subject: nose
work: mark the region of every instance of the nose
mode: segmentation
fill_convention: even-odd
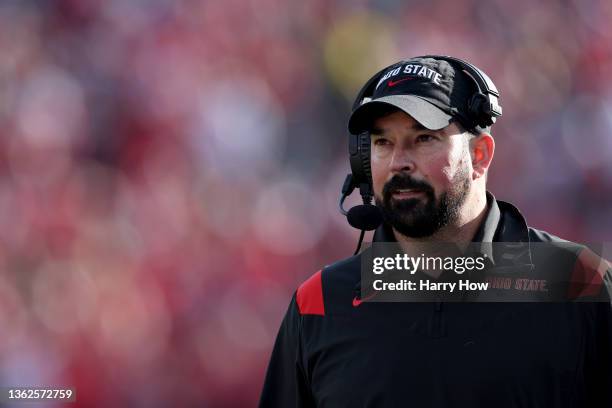
[[[401,173],[410,173],[415,171],[416,165],[409,151],[401,147],[396,147],[393,152],[390,164],[390,172],[394,174]]]

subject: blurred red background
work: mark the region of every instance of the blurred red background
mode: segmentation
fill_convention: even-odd
[[[60,1],[2,1],[0,11],[0,386],[70,385],[77,388],[77,406],[177,406],[242,407],[256,404],[274,337],[291,296],[299,282],[324,265],[351,254],[358,235],[336,211],[337,196],[348,167],[346,125],[352,99],[364,81],[377,70],[404,57],[426,54],[448,54],[469,60],[489,74],[501,92],[504,116],[494,128],[497,149],[488,184],[497,197],[517,204],[531,225],[575,241],[610,241],[612,215],[612,3],[603,1],[513,1],[511,9],[504,1],[279,1],[64,0]]]

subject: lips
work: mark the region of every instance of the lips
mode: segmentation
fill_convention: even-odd
[[[394,198],[403,199],[412,198],[425,194],[424,190],[418,189],[396,189],[391,192],[392,197]]]
[[[418,200],[420,201],[433,198],[433,190],[430,185],[423,180],[417,180],[406,174],[398,174],[393,176],[391,180],[384,185],[382,194],[383,200],[389,203],[391,200],[396,201],[403,201]]]

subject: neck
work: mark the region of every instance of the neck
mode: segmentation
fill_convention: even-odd
[[[461,249],[465,249],[473,239],[479,227],[482,223],[486,215],[487,211],[486,195],[484,192],[473,199],[470,203],[466,202],[459,211],[459,217],[453,222],[443,227],[431,236],[419,238],[408,237],[393,229],[393,233],[397,241],[405,252],[422,250],[428,244],[436,242],[452,242],[457,244]]]

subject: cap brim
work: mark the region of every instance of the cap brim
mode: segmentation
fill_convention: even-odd
[[[446,113],[428,101],[417,96],[411,95],[389,95],[365,103],[360,106],[352,113],[348,124],[349,132],[353,134],[358,134],[365,131],[370,130],[373,120],[380,116],[381,109],[388,108],[390,105],[398,108],[408,114],[427,129],[434,130],[442,129],[450,124],[452,116]]]

